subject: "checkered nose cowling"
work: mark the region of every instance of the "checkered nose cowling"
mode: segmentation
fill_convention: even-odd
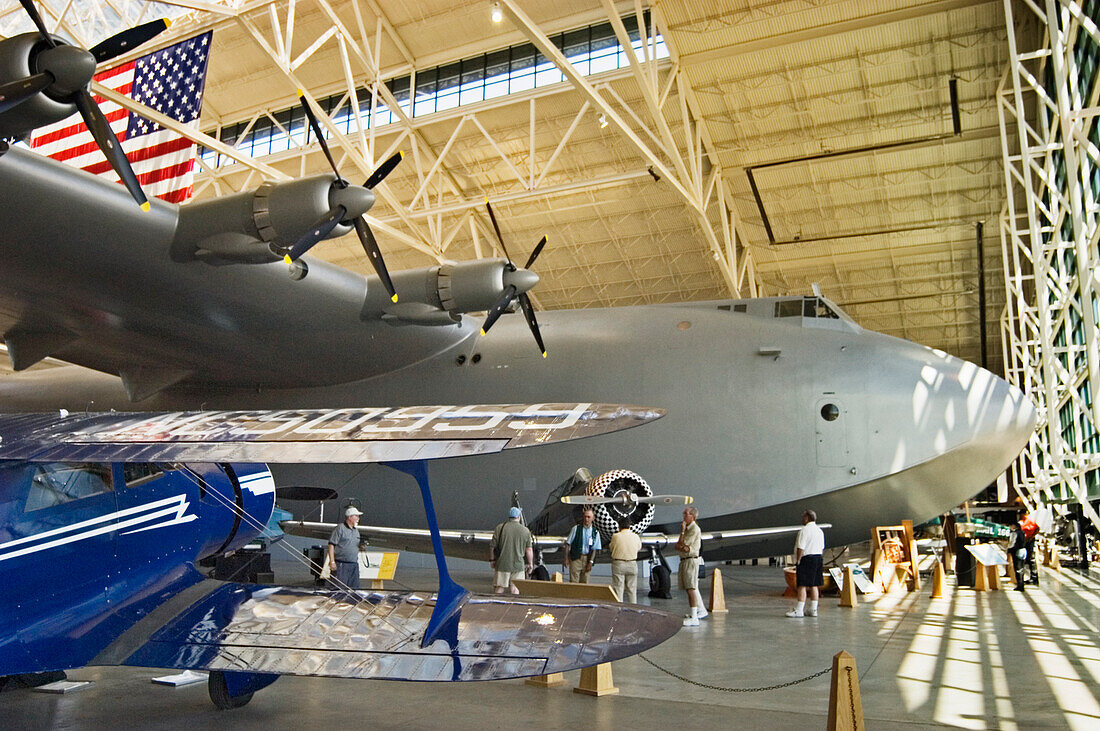
[[[605,545],[618,530],[618,521],[622,516],[631,519],[631,530],[640,535],[650,526],[655,512],[655,505],[631,503],[627,504],[616,503],[595,506],[595,523],[600,533]],[[643,477],[628,470],[616,469],[602,474],[590,482],[585,491],[588,496],[613,497],[628,492],[640,497],[649,497],[653,495],[653,491]]]

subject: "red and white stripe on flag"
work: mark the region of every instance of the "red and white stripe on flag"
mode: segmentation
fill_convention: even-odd
[[[129,111],[115,103],[93,95],[120,142],[147,196],[155,196],[168,202],[179,203],[189,198],[192,192],[195,151],[195,144],[172,130],[162,129],[127,140]],[[39,128],[32,139],[32,148],[52,158],[118,182],[119,178],[105,158],[78,113],[60,122]],[[95,81],[127,97],[131,96],[136,62],[130,62],[95,75]]]

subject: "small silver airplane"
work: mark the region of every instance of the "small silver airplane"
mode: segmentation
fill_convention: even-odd
[[[16,147],[0,150],[0,252],[5,274],[0,289],[0,330],[16,371],[50,356],[79,366],[27,372],[0,381],[2,411],[87,410],[284,409],[510,402],[613,402],[646,404],[666,409],[669,415],[644,429],[475,460],[447,459],[433,467],[441,525],[478,529],[498,522],[507,495],[517,488],[526,499],[542,497],[577,469],[631,469],[661,492],[694,495],[704,531],[738,533],[707,542],[707,560],[786,554],[801,512],[808,507],[833,524],[828,539],[833,546],[866,539],[871,526],[934,517],[983,489],[1018,455],[1034,428],[1037,412],[1020,391],[986,370],[936,350],[863,329],[824,296],[799,296],[535,313],[527,294],[539,281],[532,268],[545,242],[535,245],[522,268],[507,256],[389,273],[363,216],[374,203],[374,189],[400,160],[389,159],[361,187],[344,180],[338,171],[181,206],[153,200],[143,212],[140,194]],[[0,42],[0,135],[14,138],[80,110],[91,129],[99,126],[85,91],[95,63],[79,62],[27,34]],[[274,467],[276,484],[337,486],[342,494],[366,497],[369,524],[406,528],[419,498],[386,469],[353,465],[299,464]],[[307,255],[318,240],[356,230],[377,274],[366,278]],[[677,523],[654,524],[654,529],[673,534]],[[517,304],[525,318],[502,316]],[[486,423],[506,417],[485,411]]]

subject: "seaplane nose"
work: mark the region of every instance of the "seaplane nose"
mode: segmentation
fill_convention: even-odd
[[[1031,437],[1037,420],[1036,408],[1029,398],[1019,389],[993,373],[972,363],[937,353],[940,357],[933,367],[924,366],[923,374],[929,387],[928,403],[931,408],[929,423],[934,433],[933,443],[939,456],[934,461],[939,464],[946,487],[953,484],[954,497],[960,502],[967,499],[997,478],[1020,453]]]

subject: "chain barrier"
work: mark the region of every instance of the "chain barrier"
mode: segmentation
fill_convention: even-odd
[[[799,684],[816,678],[831,672],[832,668],[830,667],[802,678],[775,685],[751,688],[731,688],[707,684],[679,675],[658,665],[644,655],[638,654],[640,658],[653,667],[666,674],[681,681],[706,689],[725,692],[738,693],[750,693],[774,690]]]

